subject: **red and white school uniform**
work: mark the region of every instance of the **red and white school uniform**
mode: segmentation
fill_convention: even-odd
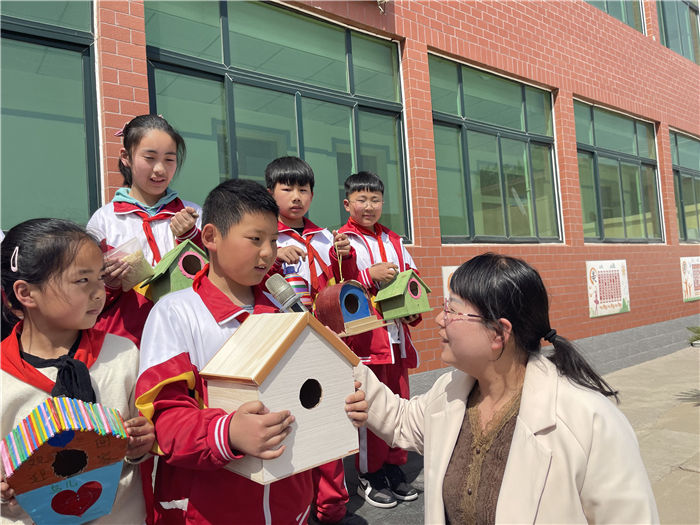
[[[149,215],[143,208],[132,202],[118,201],[112,201],[96,211],[90,219],[87,225],[87,230],[96,236],[102,247],[103,251],[119,246],[133,238],[137,238],[141,246],[145,258],[153,266],[158,263],[163,256],[181,242],[189,239],[202,248],[201,235],[201,207],[194,203],[176,198],[163,205],[154,215]],[[196,224],[191,230],[181,237],[175,237],[170,229],[170,221],[174,215],[186,207],[191,207],[195,209],[199,216],[196,220]]]
[[[409,399],[408,369],[418,367],[418,353],[412,342],[408,327],[399,320],[387,321],[387,326],[344,339],[346,343],[366,365],[370,366],[376,376],[396,394],[403,398]],[[345,278],[356,279],[366,287],[371,295],[375,295],[382,286],[372,280],[369,274],[369,267],[380,262],[392,262],[402,271],[410,269],[416,270],[413,259],[404,246],[401,237],[394,232],[378,223],[374,224],[374,230],[367,230],[351,218],[338,231],[347,235],[353,249],[357,271],[356,275],[344,275]],[[379,437],[363,427],[359,429],[360,440],[357,466],[361,473],[376,472],[386,463],[398,465],[406,464],[408,454],[400,448],[391,448]],[[420,322],[420,318],[412,323],[413,327]]]
[[[207,278],[208,265],[195,278],[193,287],[169,294],[158,301],[147,320],[142,340],[136,405],[144,416],[153,421],[160,455],[155,480],[155,523],[179,524],[232,523],[259,524],[306,524],[313,494],[311,472],[307,471],[264,486],[256,483],[223,468],[229,461],[242,458],[229,448],[228,427],[232,415],[221,409],[207,408],[207,388],[198,372],[238,328],[249,312],[235,305]],[[261,287],[256,285],[253,314],[279,311]]]

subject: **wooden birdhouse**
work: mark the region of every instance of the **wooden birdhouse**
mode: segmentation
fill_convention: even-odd
[[[358,281],[349,280],[341,283],[323,288],[316,298],[314,306],[314,314],[319,321],[342,337],[360,334],[386,325],[376,316],[367,291]]]
[[[119,412],[101,405],[64,397],[48,399],[33,410],[0,444],[0,456],[7,483],[14,489],[18,503],[38,525],[51,524],[80,524],[110,513],[114,502],[122,470],[122,461],[127,450],[128,436]]]
[[[290,410],[295,419],[291,434],[285,438],[286,450],[280,457],[270,460],[247,456],[229,463],[225,468],[261,484],[267,484],[358,451],[358,433],[345,413],[345,398],[354,392],[353,368],[360,360],[338,337],[307,312],[250,315],[202,370],[200,374],[207,382],[208,406],[233,411],[246,401],[260,401],[271,411]]]
[[[375,301],[381,309],[383,318],[389,320],[400,318],[415,314],[426,312],[431,310],[428,299],[428,295],[431,291],[430,289],[413,270],[406,270],[398,274],[395,279],[383,287],[375,296]]]
[[[187,240],[166,253],[158,264],[154,267],[152,276],[141,283],[139,291],[155,303],[166,294],[192,286],[193,278],[208,262],[205,252],[189,240]]]

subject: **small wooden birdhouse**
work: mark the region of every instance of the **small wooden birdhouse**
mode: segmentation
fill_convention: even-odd
[[[376,315],[367,292],[359,282],[353,280],[350,280],[323,288],[316,298],[314,306],[314,314],[319,321],[342,337],[360,334],[385,325]]]
[[[246,401],[260,401],[271,411],[290,410],[295,419],[291,434],[285,438],[286,450],[280,457],[270,460],[247,456],[229,463],[225,468],[261,484],[267,484],[358,451],[358,434],[345,412],[345,398],[354,392],[353,368],[359,361],[356,355],[333,333],[307,312],[250,315],[199,373],[207,382],[208,406],[233,411]]]
[[[166,294],[192,286],[193,278],[208,262],[205,252],[189,240],[187,240],[166,253],[158,264],[154,267],[152,276],[141,283],[140,291],[155,303]]]
[[[80,524],[110,513],[114,502],[122,470],[122,461],[127,450],[128,436],[119,411],[98,405],[64,397],[48,399],[33,410],[0,444],[0,455],[7,483],[14,489],[18,503],[38,525],[53,524]]]
[[[381,309],[383,318],[389,320],[400,318],[415,314],[426,312],[431,310],[428,299],[428,295],[431,291],[430,289],[413,270],[406,270],[398,274],[395,279],[386,285],[376,294],[375,301]]]

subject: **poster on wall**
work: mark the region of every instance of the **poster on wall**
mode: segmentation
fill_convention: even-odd
[[[589,316],[592,318],[628,312],[630,308],[629,290],[626,265],[626,260],[611,260],[609,261],[587,261],[586,264],[589,306]]]
[[[700,257],[680,257],[683,301],[686,302],[696,301],[700,300]]]

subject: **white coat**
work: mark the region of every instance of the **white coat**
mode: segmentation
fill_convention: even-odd
[[[519,411],[496,508],[496,523],[659,523],[655,501],[633,429],[614,403],[597,392],[578,386],[559,374],[551,361],[539,354],[531,357],[527,365]],[[410,400],[400,399],[379,382],[367,366],[357,365],[355,375],[365,391],[369,405],[368,427],[390,445],[412,450],[424,455],[425,523],[430,525],[445,524],[444,504],[442,494],[444,476],[463,421],[467,397],[475,382],[474,378],[460,371],[449,372],[440,377],[429,391]]]

